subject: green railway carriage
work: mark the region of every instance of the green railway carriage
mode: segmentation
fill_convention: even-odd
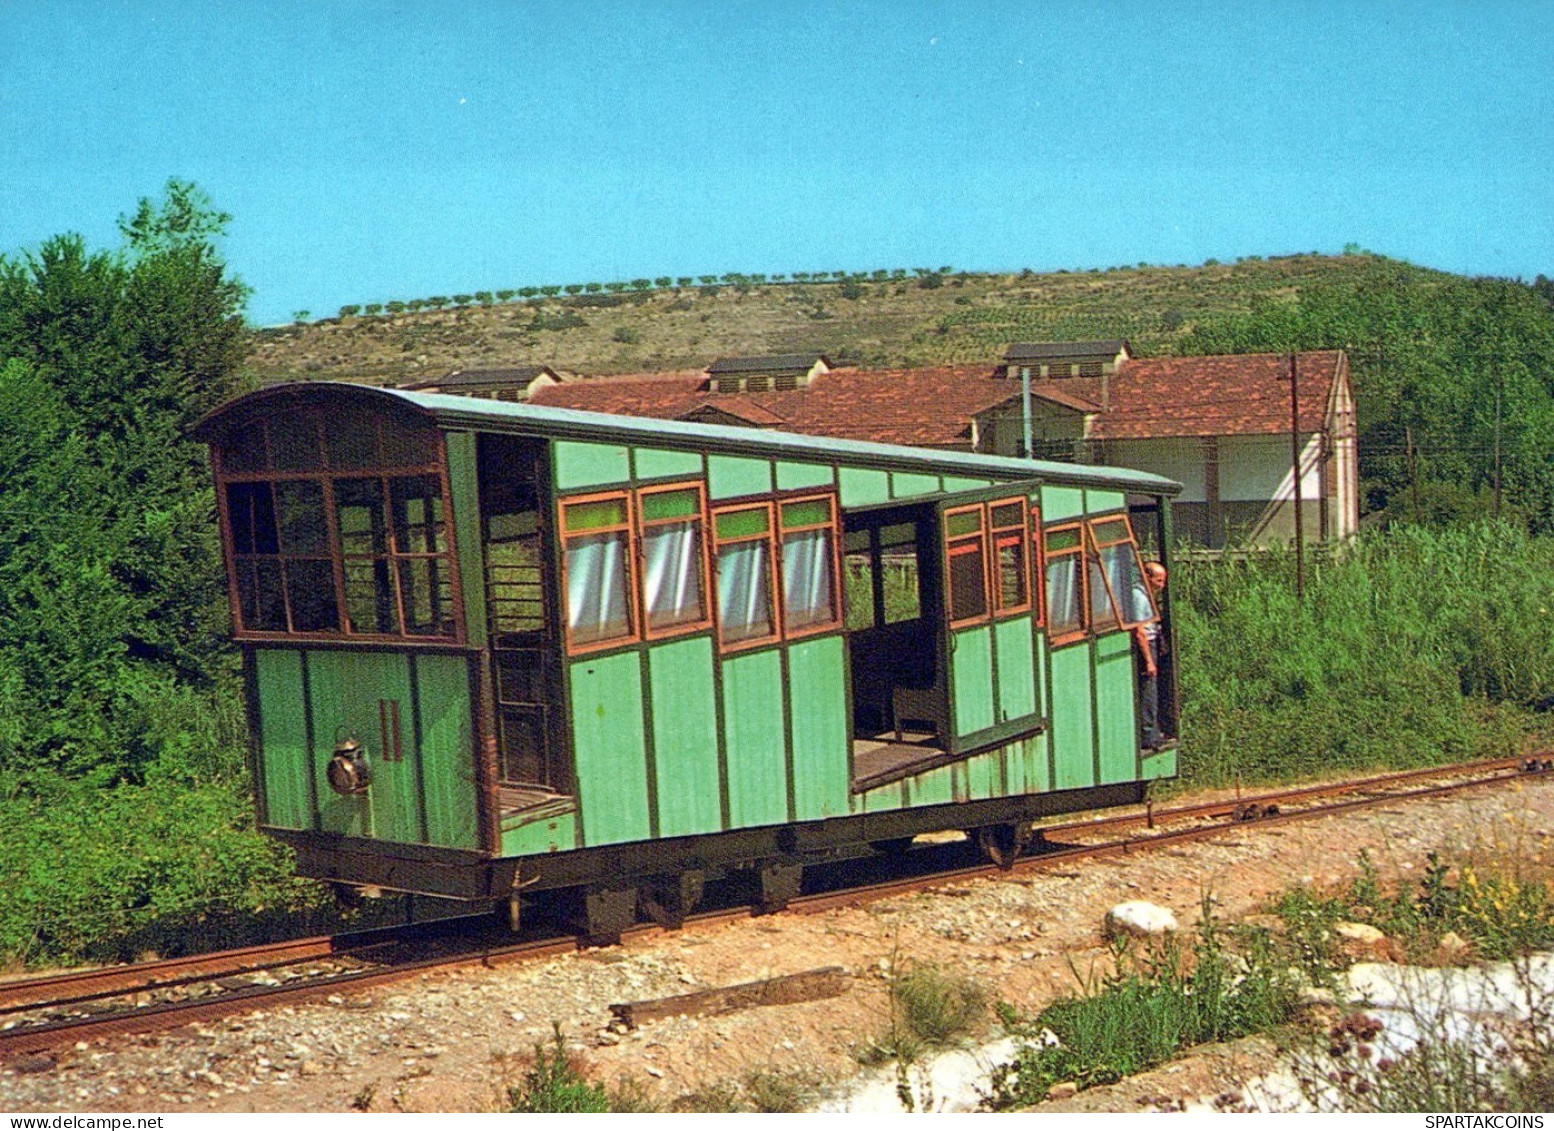
[[[805,863],[942,829],[971,830],[994,858],[1008,859],[1038,816],[1140,800],[1149,780],[1175,774],[1175,749],[1140,749],[1134,627],[1158,619],[1169,642],[1169,608],[1138,596],[1139,545],[1166,552],[1175,483],[1144,473],[615,416],[339,384],[294,384],[250,394],[210,414],[194,430],[212,449],[234,627],[245,657],[255,794],[262,828],[295,847],[302,874],[348,885],[518,905],[518,894],[564,888],[580,895],[595,934],[617,930],[641,908],[672,921],[696,901],[704,877],[746,878],[773,905],[794,894]],[[1162,698],[1167,731],[1175,733],[1174,676],[1166,646]]]

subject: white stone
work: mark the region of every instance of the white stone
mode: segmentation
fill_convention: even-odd
[[[1150,937],[1178,931],[1178,923],[1174,913],[1168,909],[1147,901],[1137,900],[1116,904],[1105,914],[1104,931],[1108,938],[1127,934],[1134,937]]]

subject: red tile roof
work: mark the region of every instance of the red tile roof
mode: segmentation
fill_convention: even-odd
[[[1101,439],[1136,439],[1162,437],[1252,435],[1288,433],[1290,426],[1289,354],[1278,353],[1128,360],[1110,381],[1109,410],[1094,421],[1090,436]],[[1312,351],[1299,354],[1297,377],[1301,432],[1323,429],[1333,383],[1348,369],[1342,351]]]
[[[997,375],[993,364],[876,370],[841,369],[817,375],[809,385],[782,392],[746,392],[735,397],[710,393],[705,372],[603,378],[571,382],[536,390],[532,402],[546,406],[677,420],[708,404],[759,423],[763,413],[780,419],[783,431],[931,447],[969,447],[973,416],[1020,396],[1019,379]],[[1127,360],[1104,384],[1101,378],[1065,378],[1032,383],[1032,395],[1092,417],[1091,436],[1108,439],[1279,433],[1289,429],[1289,385],[1286,353]],[[1339,350],[1300,354],[1301,430],[1314,431],[1323,427],[1329,394],[1347,363]]]

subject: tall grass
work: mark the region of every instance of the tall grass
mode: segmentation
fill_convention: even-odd
[[[1515,753],[1531,731],[1549,732],[1554,704],[1554,538],[1534,538],[1506,525],[1485,523],[1451,530],[1403,527],[1368,534],[1330,558],[1308,562],[1304,601],[1295,599],[1295,560],[1287,552],[1242,562],[1184,564],[1173,574],[1183,718],[1183,779],[1193,785],[1216,785],[1236,779],[1267,780],[1327,771],[1416,765]]]

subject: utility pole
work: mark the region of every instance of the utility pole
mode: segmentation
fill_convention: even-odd
[[[1289,372],[1291,407],[1291,450],[1293,482],[1294,530],[1296,558],[1296,593],[1298,602],[1303,601],[1304,589],[1304,563],[1303,508],[1301,484],[1301,445],[1300,441],[1297,363],[1297,353],[1292,350],[1289,356]]]
[[[1032,458],[1033,437],[1032,416],[1031,385],[1030,370],[1029,366],[1021,366],[1022,394],[1022,433],[1023,455],[1026,459]]]

